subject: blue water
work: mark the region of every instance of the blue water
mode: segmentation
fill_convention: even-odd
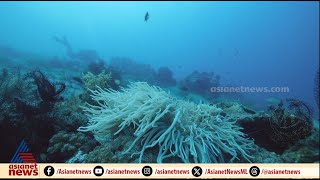
[[[265,107],[265,99],[270,96],[284,98],[297,98],[307,102],[317,110],[313,93],[315,72],[319,67],[319,2],[313,2],[0,2],[0,45],[8,46],[30,52],[51,56],[66,57],[65,48],[52,40],[52,36],[66,36],[75,50],[86,49],[95,49],[101,57],[107,61],[112,57],[121,56],[128,57],[140,62],[150,64],[154,67],[167,66],[173,70],[175,78],[182,79],[194,70],[205,71],[212,71],[220,75],[222,85],[246,86],[253,87],[261,86],[272,87],[285,86],[290,88],[290,93],[245,93],[246,98],[259,109]],[[148,11],[150,15],[148,22],[144,22],[144,15]]]

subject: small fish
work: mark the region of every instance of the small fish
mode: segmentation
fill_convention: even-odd
[[[146,12],[145,17],[146,18],[144,18],[146,22],[147,22],[149,18],[149,14],[150,13]]]

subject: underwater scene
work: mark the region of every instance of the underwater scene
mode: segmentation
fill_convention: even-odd
[[[249,163],[319,163],[319,2],[181,2],[0,2],[0,163],[13,162],[22,142],[27,144],[36,162],[43,163]]]

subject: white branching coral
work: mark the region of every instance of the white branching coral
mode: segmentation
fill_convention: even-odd
[[[157,162],[161,164],[166,158],[179,157],[184,163],[202,163],[225,162],[225,155],[231,155],[230,161],[236,159],[243,158],[249,161],[252,157],[248,154],[253,147],[253,141],[246,138],[242,132],[240,127],[235,124],[235,120],[227,119],[220,115],[221,109],[214,105],[200,104],[175,99],[168,93],[164,91],[159,87],[151,86],[143,82],[132,83],[128,88],[116,91],[110,89],[104,90],[100,88],[96,90],[92,90],[92,98],[98,105],[92,105],[88,104],[84,109],[89,118],[89,122],[87,126],[78,128],[79,131],[85,132],[90,131],[94,133],[96,138],[102,143],[109,133],[117,134],[130,126],[135,129],[134,133],[135,139],[129,148],[122,153],[131,153],[132,156],[139,155],[139,162],[143,162],[143,156],[147,148],[158,149]],[[141,146],[140,151],[136,152],[132,152],[135,146]]]

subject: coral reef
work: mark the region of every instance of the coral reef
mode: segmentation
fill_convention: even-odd
[[[96,75],[92,74],[94,73],[88,72],[82,76],[82,80],[86,87],[93,90],[96,89],[97,89],[98,86],[102,88],[108,88],[109,82],[111,79],[111,75],[110,71],[108,74],[104,69],[100,74]]]
[[[256,144],[261,147],[265,148],[266,150],[281,154],[288,148],[298,141],[306,138],[311,135],[312,129],[312,116],[311,109],[303,102],[299,100],[293,99],[287,99],[286,101],[282,101],[276,106],[270,106],[268,109],[268,113],[263,112],[254,114],[253,116],[245,118],[239,120],[240,126],[244,128],[243,132],[247,134],[254,139]]]
[[[90,62],[88,66],[89,73],[90,72],[94,74],[94,75],[98,75],[98,74],[102,73],[105,68],[105,66],[104,68],[105,64],[103,60],[99,60],[98,62]]]
[[[110,89],[111,88],[115,90],[120,90],[120,86],[122,86],[127,85],[123,83],[123,79],[121,74],[118,70],[111,67],[107,67],[106,70],[106,71],[111,73],[111,80],[109,82]]]
[[[71,157],[77,153],[79,149],[84,150],[85,148],[88,153],[90,151],[95,147],[96,143],[94,140],[80,132],[74,133],[68,133],[64,131],[60,131],[52,137],[49,141],[49,146],[47,150],[47,158],[46,156],[47,161],[54,162],[64,162]]]
[[[80,123],[70,121],[70,123],[74,123],[74,125],[66,126],[72,116],[70,117],[59,116],[59,112],[56,108],[54,113],[51,111],[54,105],[61,102],[58,97],[65,87],[61,86],[56,91],[56,88],[44,75],[41,71],[33,71],[25,76],[20,75],[20,71],[11,71],[4,69],[0,77],[0,95],[1,100],[0,107],[0,128],[1,136],[6,140],[2,144],[12,153],[17,146],[17,145],[11,142],[20,142],[22,138],[27,141],[35,156],[38,162],[46,162],[43,155],[47,148],[48,142],[51,136],[55,134],[59,130],[63,129],[68,130],[68,128],[72,129],[72,126],[84,125],[84,117],[78,117],[83,121]],[[5,160],[7,158],[1,158],[1,160]],[[67,109],[71,107],[64,107]],[[73,130],[77,130],[74,127]]]
[[[158,152],[156,162],[166,162],[173,158],[178,158],[182,162],[206,163],[217,162],[230,162],[242,158],[249,162],[252,157],[248,154],[253,148],[253,141],[246,138],[245,134],[241,132],[241,128],[235,124],[236,120],[225,118],[219,114],[223,111],[213,105],[201,104],[197,104],[176,99],[158,87],[149,85],[146,83],[138,82],[132,84],[126,89],[123,88],[121,92],[115,91],[111,89],[104,90],[100,88],[96,90],[91,90],[93,100],[99,105],[92,105],[88,104],[84,109],[89,119],[89,123],[87,126],[79,127],[77,131],[86,132],[93,132],[96,138],[100,143],[104,144],[106,137],[111,134],[116,135],[129,127],[135,128],[133,134],[135,138],[130,147],[125,149],[124,154],[139,155],[139,162],[142,162],[146,150],[152,149]],[[138,151],[131,152],[138,146]]]
[[[21,113],[26,117],[30,118],[30,117],[38,114],[42,114],[47,112],[47,108],[41,108],[37,106],[29,104],[17,98],[14,98],[15,108],[16,111]]]
[[[103,72],[98,75],[95,75],[90,72],[87,72],[85,75],[84,73],[81,79],[85,87],[85,89],[84,93],[80,94],[80,99],[84,101],[85,102],[93,102],[90,96],[90,90],[94,90],[98,88],[99,87],[106,88],[110,88],[109,82],[110,83],[112,79],[111,77],[111,73],[110,72],[108,73],[104,70]]]
[[[34,104],[38,103],[37,99],[34,95],[37,91],[29,80],[30,79],[24,80],[23,76],[20,74],[20,70],[9,69],[4,69],[0,76],[0,136],[4,139],[0,141],[2,145],[5,146],[9,153],[14,151],[17,146],[14,142],[21,142],[22,139],[26,139],[30,143],[29,147],[33,148],[33,151],[38,159],[38,153],[42,151],[42,147],[36,146],[35,145],[41,144],[45,146],[47,138],[51,137],[52,130],[49,122],[51,118],[37,114],[37,109]],[[10,162],[9,155],[4,154],[5,157],[1,158],[2,154],[0,156],[1,161]]]
[[[110,67],[119,71],[125,79],[136,81],[142,81],[150,83],[154,83],[155,81],[156,72],[149,64],[145,64],[136,62],[129,58],[115,57],[110,60],[109,67]]]
[[[112,58],[110,64],[100,58],[96,50],[82,50],[75,52],[66,38],[54,37],[56,41],[66,47],[67,57],[53,56],[49,57],[25,52],[5,46],[0,46],[0,59],[1,63],[0,74],[0,133],[2,149],[0,156],[0,162],[8,163],[22,139],[27,142],[37,162],[82,163],[182,163],[248,162],[263,163],[319,163],[319,129],[312,127],[313,109],[303,101],[296,99],[281,100],[274,97],[267,98],[271,105],[267,111],[255,111],[257,106],[249,107],[243,105],[247,97],[239,93],[215,94],[210,91],[211,87],[220,85],[220,76],[209,72],[194,71],[178,84],[173,77],[173,72],[166,65],[155,70],[151,65],[136,62],[128,58]],[[319,105],[319,71],[317,70],[314,79],[314,91],[315,105]],[[234,102],[229,99],[236,99],[242,102]],[[41,71],[33,69],[41,66]],[[170,94],[163,90],[170,90]],[[134,81],[146,81],[132,83]]]
[[[173,74],[171,70],[167,67],[160,67],[157,72],[156,76],[155,77],[156,82],[157,82],[156,84],[162,87],[173,86],[175,86],[177,82],[176,81],[173,77]]]
[[[120,74],[117,70],[110,67],[106,67],[108,68],[104,68],[101,73],[97,74],[97,75],[90,72],[88,72],[82,76],[81,81],[81,83],[84,83],[85,87],[91,89],[96,89],[97,87],[98,86],[102,88],[111,88],[117,90],[119,90],[122,83],[122,79]]]
[[[17,71],[9,71],[8,69],[4,68],[0,73],[0,122],[5,119],[14,119],[13,117],[11,118],[9,117],[13,116],[12,111],[15,107],[13,102],[15,98],[25,98],[26,95],[30,94],[26,92],[23,90],[30,89],[30,87],[27,82],[24,81],[21,75],[19,70]]]
[[[281,157],[285,161],[283,162],[292,163],[319,163],[320,161],[319,147],[320,147],[319,141],[320,137],[319,129],[314,129],[311,134],[310,136],[305,139],[300,140],[297,142],[283,153]]]
[[[86,156],[85,163],[129,163],[130,161],[130,157],[128,156],[117,156],[110,145],[106,144],[103,145],[98,147],[91,152]]]
[[[217,97],[218,95],[217,93],[213,93],[210,91],[212,87],[218,87],[220,83],[220,76],[218,75],[213,74],[215,73],[193,71],[192,73],[188,75],[185,79],[181,81],[179,85],[181,89],[195,93],[202,95],[205,97],[210,98]]]
[[[226,117],[233,119],[240,120],[251,118],[257,113],[253,110],[239,103],[225,100],[222,102],[220,102],[216,104],[219,108],[223,109],[223,112],[221,114]]]
[[[55,133],[53,127],[54,119],[46,114],[33,115],[32,118],[26,118],[23,116],[16,114],[13,111],[12,114],[15,115],[5,119],[0,124],[0,136],[4,138],[1,141],[1,145],[6,146],[6,150],[10,153],[14,152],[18,145],[17,143],[21,142],[22,139],[24,139],[28,142],[29,148],[31,148],[34,155],[37,161],[40,162],[40,154],[46,151],[46,148],[48,143],[48,139]],[[4,162],[9,162],[11,154],[9,157],[1,158],[1,160],[7,160]],[[41,146],[38,145],[41,144]]]
[[[31,101],[33,104],[25,102],[20,99],[16,97],[14,98],[15,106],[16,111],[21,113],[26,117],[29,119],[32,116],[39,114],[44,114],[49,112],[53,109],[54,103],[58,102],[63,100],[63,98],[58,96],[65,90],[66,87],[64,83],[57,83],[60,89],[56,89],[56,85],[53,85],[40,70],[36,70],[31,72],[27,74],[25,79],[31,77],[34,81],[37,87],[37,92],[39,96],[35,96],[38,97],[42,100],[41,101],[36,103],[36,101]]]
[[[293,99],[287,99],[286,101],[287,107],[284,107],[284,104],[281,102],[278,107],[271,111],[270,124],[271,130],[273,130],[269,134],[274,143],[278,144],[280,146],[287,147],[293,144],[293,143],[310,135],[312,128],[312,116],[310,108],[306,104],[299,100]]]
[[[274,152],[280,154],[286,149],[284,148],[279,146],[271,140],[270,135],[268,135],[272,132],[269,121],[270,117],[271,116],[265,113],[257,113],[249,118],[245,117],[242,118],[244,119],[239,119],[238,121],[239,125],[244,129],[242,131],[250,137],[254,139],[256,145],[267,150],[267,151]]]
[[[53,124],[55,126],[53,127],[55,131],[61,131],[63,130],[69,132],[74,132],[80,126],[85,125],[86,121],[86,117],[80,107],[81,106],[85,104],[80,98],[79,96],[73,96],[68,99],[68,100],[56,103],[51,113],[51,116],[58,120]]]
[[[280,155],[274,152],[266,150],[267,149],[257,146],[256,147],[256,148],[252,155],[254,157],[253,162],[258,163],[281,163],[285,162]]]
[[[108,134],[104,139],[104,140],[101,145],[97,147],[86,156],[85,162],[90,163],[128,163],[133,162],[136,160],[130,156],[131,155],[121,153],[122,151],[123,150],[129,148],[131,143],[134,141],[134,137],[132,135],[134,132],[133,128],[127,128],[126,131],[121,132],[117,135],[112,136],[114,135]]]
[[[119,57],[115,57],[110,60],[110,62],[108,68],[119,73],[125,78],[122,78],[128,81],[123,84],[129,84],[129,82],[134,81],[141,81],[146,82],[153,85],[157,85],[163,87],[176,86],[177,82],[173,77],[173,72],[167,67],[160,67],[157,71],[154,69],[148,64],[139,63],[132,60],[133,59]]]
[[[84,162],[86,159],[88,154],[84,153],[83,151],[79,150],[75,155],[66,161],[66,163],[84,163]]]

